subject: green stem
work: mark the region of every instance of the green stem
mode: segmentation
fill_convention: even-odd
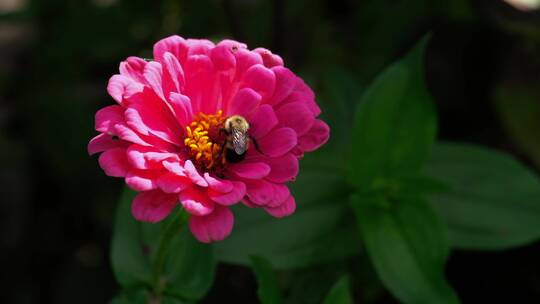
[[[187,220],[188,217],[186,212],[182,209],[174,215],[173,219],[165,228],[160,238],[158,248],[155,257],[153,266],[154,282],[154,294],[159,297],[162,293],[164,288],[165,282],[161,275],[163,273],[167,259],[167,257],[171,243],[174,237],[178,237],[179,233]]]

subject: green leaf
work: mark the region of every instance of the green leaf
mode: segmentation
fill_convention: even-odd
[[[154,296],[160,297],[165,295],[184,300],[197,300],[202,298],[212,285],[215,269],[215,263],[211,246],[199,242],[194,239],[185,223],[187,216],[179,209],[175,209],[168,218],[159,223],[153,224],[135,221],[131,213],[131,203],[135,192],[126,189],[118,208],[111,254],[114,273],[119,283],[124,287],[131,287],[144,286],[153,291]]]
[[[390,201],[381,196],[373,196],[365,197],[353,194],[352,204],[367,251],[382,282],[398,299],[406,303],[459,303],[458,299],[444,278],[444,267],[449,252],[444,225],[426,203],[419,198],[412,200]]]
[[[225,240],[214,245],[216,255],[219,260],[229,263],[245,265],[249,265],[251,255],[264,256],[278,269],[285,269],[305,267],[347,257],[358,253],[360,248],[358,237],[350,232],[354,227],[354,221],[348,210],[347,202],[348,190],[342,174],[331,170],[316,168],[303,168],[296,181],[290,185],[297,204],[297,209],[293,215],[285,218],[278,219],[274,218],[261,209],[251,209],[241,205],[233,208],[235,215],[235,227],[233,233]]]
[[[257,279],[258,287],[257,293],[260,300],[262,304],[276,304],[283,303],[281,293],[277,284],[275,276],[272,269],[272,266],[269,261],[261,257],[254,256],[251,257],[252,267],[255,273]]]
[[[434,148],[433,155],[426,167],[426,173],[446,183],[450,186],[451,191],[434,195],[431,203],[436,212],[445,220],[449,228],[449,236],[452,246],[469,249],[502,249],[529,243],[540,238],[540,181],[532,172],[509,155],[486,148],[468,144],[439,143]]]
[[[139,223],[135,220],[131,214],[131,203],[136,194],[133,191],[125,190],[121,197],[117,212],[112,240],[111,255],[112,265],[113,271],[117,281],[124,287],[133,287],[143,285],[150,286],[152,281],[152,272],[150,263],[147,256],[145,255],[143,245],[140,240],[142,233]]]
[[[214,278],[216,264],[213,255],[212,246],[201,243],[194,238],[186,225],[180,235],[172,239],[172,242],[169,250],[170,254],[166,264],[164,276],[168,283],[165,290],[165,294],[192,300],[197,300],[203,298],[212,285]]]
[[[353,132],[352,147],[351,173],[352,183],[364,190],[369,190],[378,179],[384,179],[418,171],[429,156],[435,138],[436,128],[436,115],[432,101],[424,82],[423,64],[424,50],[429,36],[425,36],[406,57],[395,63],[382,72],[367,90],[363,96],[355,116]]]
[[[332,288],[324,300],[323,304],[352,304],[353,302],[350,289],[350,283],[348,277],[342,277]]]

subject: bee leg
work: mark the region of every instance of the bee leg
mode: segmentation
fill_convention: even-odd
[[[220,136],[222,134],[228,135],[229,134],[225,128],[224,127],[221,127],[221,129],[220,127],[218,131]]]
[[[250,135],[250,139],[253,143],[255,148],[260,154],[265,155],[260,149],[256,140],[251,136]]]

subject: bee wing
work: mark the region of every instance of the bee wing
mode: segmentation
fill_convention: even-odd
[[[244,154],[247,149],[247,137],[245,133],[239,130],[233,128],[232,133],[232,141],[235,153],[239,155]]]

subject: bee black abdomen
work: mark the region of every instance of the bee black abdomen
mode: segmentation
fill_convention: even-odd
[[[227,162],[232,163],[237,163],[241,161],[245,158],[246,154],[245,152],[242,154],[238,154],[232,149],[225,149],[225,158]]]

